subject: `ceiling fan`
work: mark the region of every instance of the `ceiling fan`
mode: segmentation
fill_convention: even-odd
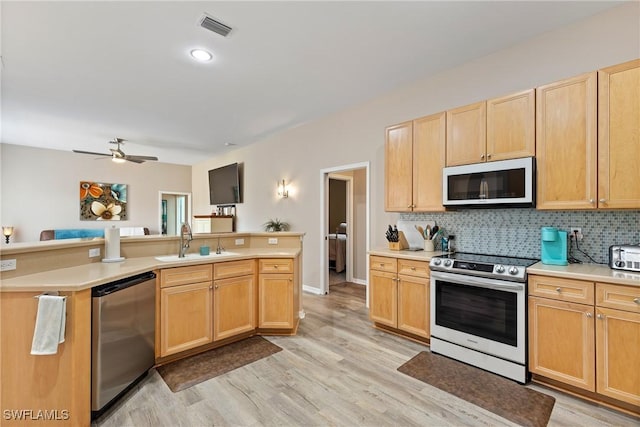
[[[130,161],[136,163],[143,163],[146,161],[156,161],[159,159],[154,156],[149,156],[127,155],[122,151],[121,146],[126,140],[119,138],[115,138],[108,143],[117,145],[117,148],[110,148],[111,154],[100,153],[84,151],[80,150],[71,150],[76,153],[87,154],[110,157],[112,158],[112,161],[119,163],[123,163],[126,161]]]

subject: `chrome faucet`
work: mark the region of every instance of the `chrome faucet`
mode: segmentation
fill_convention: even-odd
[[[224,249],[225,248],[221,246],[220,241],[220,237],[218,237],[217,247],[216,250],[216,254],[221,254]]]
[[[185,253],[189,248],[189,243],[193,240],[191,228],[187,222],[185,222],[181,225],[180,232],[180,249],[178,257],[181,258],[185,257]]]

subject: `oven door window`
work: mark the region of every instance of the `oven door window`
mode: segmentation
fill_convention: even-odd
[[[435,321],[437,325],[494,341],[500,342],[508,345],[517,346],[517,293],[459,284],[443,281],[436,281]]]

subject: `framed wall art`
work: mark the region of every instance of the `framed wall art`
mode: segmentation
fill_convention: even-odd
[[[80,181],[80,220],[89,221],[113,221],[126,220],[128,212],[127,207],[127,184],[104,183],[87,181]]]

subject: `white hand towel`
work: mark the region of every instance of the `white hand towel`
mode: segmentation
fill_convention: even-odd
[[[31,355],[47,355],[56,354],[58,349],[58,344],[64,342],[66,313],[66,297],[58,296],[41,295],[38,299],[38,307],[34,333],[31,351]]]

